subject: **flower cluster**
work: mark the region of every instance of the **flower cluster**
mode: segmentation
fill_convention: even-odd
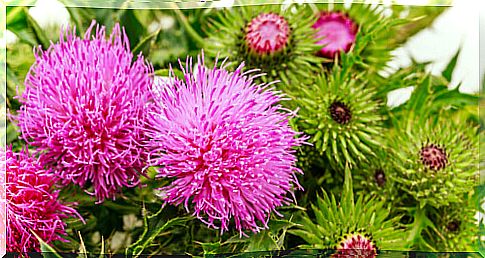
[[[11,110],[9,132],[19,129],[20,137],[7,137],[10,146],[1,152],[0,162],[4,167],[6,186],[0,194],[4,196],[8,252],[40,251],[46,242],[58,251],[82,250],[100,239],[98,250],[104,251],[105,238],[112,251],[126,247],[125,254],[159,253],[161,247],[169,253],[202,251],[206,254],[300,248],[325,249],[335,257],[375,257],[386,250],[471,250],[477,239],[474,219],[481,196],[474,188],[479,172],[477,153],[481,122],[476,112],[466,109],[479,101],[479,97],[448,88],[458,56],[453,57],[440,76],[428,74],[423,63],[393,72],[386,69],[393,50],[432,20],[419,11],[364,4],[314,3],[234,7],[204,13],[197,19],[184,16],[200,13],[181,10],[151,13],[149,17],[177,15],[176,33],[166,24],[153,23],[146,29],[141,27],[150,19],[141,19],[143,12],[128,10],[95,12],[96,16],[110,14],[131,25],[126,28],[117,23],[107,28],[93,21],[81,37],[74,26],[61,29],[59,40],[49,44],[31,20],[36,37],[25,41],[38,41],[24,79],[25,90],[6,102]],[[408,100],[395,107],[384,104],[392,90],[415,87]],[[125,217],[133,218],[144,230],[126,224]],[[78,24],[90,24],[80,15],[72,18]],[[68,199],[67,195],[78,192],[90,194]],[[20,8],[10,16],[20,13],[28,18],[28,13]],[[188,54],[184,65],[180,60],[180,53]],[[158,25],[163,26],[152,34],[144,35]],[[80,243],[61,243],[79,237]],[[9,66],[9,76],[17,72],[14,66]],[[84,222],[79,212],[89,220],[83,226],[77,218]],[[181,71],[169,64],[177,60]],[[177,32],[180,24],[186,34]],[[190,56],[200,51],[195,61]],[[83,246],[83,239],[93,242]],[[170,47],[173,40],[181,43]],[[68,206],[79,205],[78,211]],[[170,239],[159,237],[169,233]]]

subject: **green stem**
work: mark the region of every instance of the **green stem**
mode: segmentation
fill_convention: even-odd
[[[173,9],[175,13],[177,18],[189,35],[195,42],[201,46],[203,46],[205,45],[205,41],[195,30],[189,22],[187,18],[181,11],[178,7]]]
[[[412,243],[414,245],[419,238],[421,238],[421,234],[423,229],[425,225],[426,220],[425,209],[421,208],[420,205],[417,205],[414,217],[414,221],[411,230],[409,231],[409,235],[407,241],[408,243]]]
[[[413,249],[420,248],[420,246],[424,246],[426,248],[431,251],[436,252],[437,250],[428,243],[422,238],[422,233],[424,229],[432,224],[428,217],[426,215],[426,211],[425,207],[422,207],[418,204],[415,211],[414,220],[412,227],[409,233],[409,236],[407,240]]]

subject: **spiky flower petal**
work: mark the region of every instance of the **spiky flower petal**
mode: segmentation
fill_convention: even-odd
[[[328,58],[334,58],[339,52],[348,52],[355,42],[358,26],[347,16],[339,12],[324,12],[319,13],[318,20],[311,26],[316,30],[315,37],[320,40],[316,43],[323,46],[319,53],[321,55]]]
[[[7,232],[7,252],[13,252],[20,253],[40,251],[40,246],[38,241],[31,231],[35,232],[41,239],[47,243],[58,240],[63,241],[62,235],[66,235],[66,224],[63,220],[71,216],[79,216],[77,212],[72,208],[66,206],[58,200],[59,192],[53,189],[58,179],[51,173],[43,169],[42,165],[37,160],[30,156],[27,149],[25,149],[18,153],[14,153],[10,147],[5,151],[1,151],[0,155],[6,156],[6,174],[7,178],[6,187],[6,204],[7,212],[6,216]]]
[[[469,137],[469,131],[477,132],[475,127],[464,124],[457,124],[444,118],[443,116],[436,121],[417,122],[401,120],[398,128],[394,133],[391,147],[396,170],[395,178],[399,188],[411,195],[421,206],[428,204],[435,207],[445,206],[461,200],[463,194],[472,190],[474,181],[478,175],[477,142],[475,137]]]
[[[317,71],[321,68],[317,65],[323,59],[313,56],[320,48],[316,43],[311,26],[316,18],[312,16],[307,6],[301,6],[293,5],[285,9],[280,5],[253,6],[235,7],[221,11],[218,18],[214,21],[208,34],[207,44],[204,48],[210,57],[227,57],[235,66],[244,61],[247,70],[258,69],[266,74],[256,80],[268,83],[279,79],[284,82],[282,89],[293,86],[292,82],[298,82],[308,77],[308,71]]]
[[[58,43],[53,44],[45,51],[38,49],[35,62],[25,80],[25,91],[20,99],[22,106],[17,117],[22,137],[43,154],[42,163],[52,169],[63,179],[63,183],[73,183],[85,187],[92,186],[94,194],[99,201],[109,198],[115,198],[116,193],[124,186],[132,187],[138,184],[139,171],[143,167],[144,151],[139,146],[144,137],[139,127],[146,116],[146,103],[149,99],[148,89],[151,83],[152,68],[145,63],[141,54],[135,61],[130,50],[127,34],[116,24],[109,39],[105,38],[105,28],[97,26],[94,21],[82,38],[77,37],[74,29],[67,28],[61,35]],[[94,36],[90,33],[96,28]]]
[[[312,204],[311,207],[315,216],[315,220],[312,220],[307,213],[302,213],[300,221],[297,222],[301,225],[299,230],[290,230],[289,232],[300,237],[308,243],[300,248],[333,249],[340,251],[335,254],[345,255],[348,252],[358,252],[359,247],[369,248],[375,251],[376,249],[393,250],[403,249],[404,245],[402,239],[405,233],[401,230],[396,228],[399,217],[390,218],[390,211],[384,206],[385,202],[368,196],[361,195],[354,202],[354,196],[350,169],[346,168],[345,175],[345,182],[341,199],[337,200],[333,194],[329,196],[323,189],[323,197],[317,197],[316,204]]]
[[[198,59],[195,70],[192,70],[192,60],[188,59],[186,68],[182,67],[184,79],[171,78],[160,83],[154,93],[155,105],[147,125],[147,133],[151,139],[147,144],[151,151],[149,166],[162,166],[159,170],[159,176],[174,179],[170,185],[161,189],[167,203],[178,205],[183,203],[187,210],[193,210],[195,215],[210,227],[220,228],[222,232],[229,230],[229,223],[233,217],[236,230],[249,229],[257,233],[262,227],[266,228],[270,213],[278,207],[291,202],[287,196],[295,186],[299,187],[295,172],[302,173],[295,166],[296,160],[294,147],[300,146],[304,138],[295,138],[298,134],[289,126],[288,121],[294,113],[289,113],[278,104],[282,96],[269,88],[270,84],[256,85],[253,81],[254,76],[243,72],[243,64],[233,72],[229,72],[223,67],[206,68],[202,57]]]
[[[292,94],[294,104],[300,108],[299,116],[295,120],[298,129],[311,136],[310,142],[314,144],[316,150],[321,154],[325,154],[333,166],[341,167],[348,163],[353,166],[367,160],[371,156],[375,156],[375,151],[383,145],[380,136],[382,132],[382,118],[378,111],[383,105],[374,99],[374,90],[367,88],[363,79],[366,74],[362,73],[354,77],[347,68],[343,69],[335,65],[331,73],[322,72],[318,75],[314,84],[308,86],[301,85],[300,91]]]

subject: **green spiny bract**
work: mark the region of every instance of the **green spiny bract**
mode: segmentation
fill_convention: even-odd
[[[313,71],[318,71],[321,58],[314,56],[314,54],[320,47],[315,44],[316,40],[313,37],[313,30],[310,26],[314,23],[315,18],[308,9],[307,5],[301,6],[294,5],[285,9],[280,5],[266,5],[262,6],[252,6],[236,7],[229,9],[220,12],[217,20],[211,21],[209,29],[207,43],[205,46],[206,53],[210,56],[224,58],[228,57],[230,62],[237,64],[244,62],[246,65],[246,69],[259,69],[267,75],[257,78],[263,82],[271,82],[275,80],[281,80],[287,87],[308,77],[308,72]],[[260,18],[265,14],[270,14],[280,17],[288,27],[287,40],[286,44],[282,45],[278,42],[279,49],[271,48],[272,51],[260,52],[259,53],[251,49],[247,42],[248,26],[254,21]]]
[[[476,204],[471,196],[467,194],[462,196],[462,200],[458,203],[454,203],[448,206],[437,209],[432,209],[429,216],[430,220],[433,221],[434,227],[424,233],[424,237],[428,243],[433,243],[434,249],[442,251],[451,251],[455,252],[464,251],[472,251],[476,250],[476,246],[478,239],[478,228],[477,219],[475,218],[477,210]],[[483,219],[479,222],[483,224]]]
[[[477,138],[469,136],[476,133],[477,128],[463,123],[457,124],[444,117],[439,117],[434,121],[430,120],[420,123],[410,119],[406,120],[401,120],[398,128],[393,133],[391,148],[397,174],[395,178],[399,189],[403,190],[413,197],[416,202],[422,207],[429,205],[437,208],[458,202],[462,199],[463,194],[472,190],[478,175],[477,144]],[[474,133],[466,132],[470,130],[476,132]],[[410,113],[409,117],[413,117]]]
[[[386,66],[387,62],[391,60],[392,56],[391,51],[400,45],[392,40],[397,36],[397,27],[407,21],[399,18],[392,18],[385,15],[381,9],[372,6],[368,4],[356,3],[352,3],[350,8],[346,8],[343,3],[331,4],[326,3],[324,4],[316,4],[318,11],[341,13],[349,17],[358,27],[358,31],[353,45],[347,54],[356,57],[361,69],[364,69],[371,73],[377,72]]]
[[[395,206],[401,203],[401,191],[397,188],[395,183],[396,171],[392,164],[391,157],[389,154],[389,148],[386,146],[382,146],[382,149],[377,150],[377,156],[370,159],[371,160],[352,172],[354,176],[355,186],[355,190],[367,195],[375,196],[379,199],[386,202],[386,205]],[[393,208],[393,213],[396,211]]]
[[[369,196],[360,195],[355,202],[350,171],[346,167],[344,189],[341,198],[338,202],[334,194],[328,195],[325,190],[322,190],[323,196],[317,198],[316,204],[311,205],[315,218],[311,219],[307,213],[302,214],[300,221],[296,221],[300,224],[300,229],[290,230],[289,232],[302,238],[302,239],[308,243],[299,247],[303,248],[330,249],[336,249],[337,247],[348,234],[360,233],[371,238],[378,250],[403,250],[404,246],[402,240],[404,236],[404,232],[396,227],[400,217],[389,218],[390,211],[384,207],[385,203]]]
[[[300,86],[299,92],[289,93],[293,100],[293,104],[300,108],[299,115],[295,120],[298,129],[311,137],[309,141],[321,155],[325,154],[332,167],[342,168],[347,163],[353,166],[367,160],[369,156],[375,156],[375,150],[383,146],[381,136],[383,131],[382,124],[383,117],[379,113],[379,109],[383,107],[382,103],[373,99],[375,93],[371,88],[367,88],[364,81],[365,73],[361,73],[355,76],[349,73],[349,67],[343,68],[335,65],[331,73],[321,72],[313,84]]]

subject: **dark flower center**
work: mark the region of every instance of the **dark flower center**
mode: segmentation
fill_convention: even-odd
[[[377,169],[374,175],[375,182],[376,182],[379,187],[381,187],[385,185],[386,181],[386,177],[383,170],[381,169]]]
[[[420,158],[423,164],[430,169],[433,170],[437,171],[445,168],[448,162],[448,160],[447,155],[444,149],[434,144],[430,144],[421,148],[420,154]]]
[[[335,101],[330,105],[329,110],[330,114],[333,120],[338,123],[343,125],[348,123],[351,120],[352,116],[350,109],[345,103],[339,101]]]
[[[458,231],[460,226],[460,222],[458,221],[453,221],[449,223],[448,224],[446,227],[450,232],[454,232]]]

